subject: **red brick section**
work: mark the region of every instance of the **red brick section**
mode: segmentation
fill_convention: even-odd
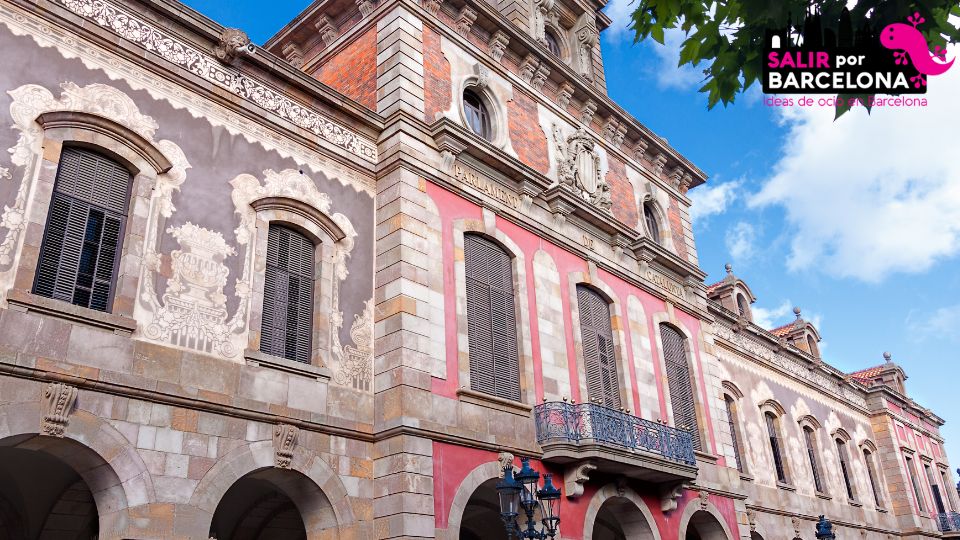
[[[371,27],[338,53],[322,64],[312,75],[313,77],[372,110],[377,110],[376,85],[376,77],[377,73],[376,56],[377,41],[375,27]]]
[[[618,220],[634,228],[638,227],[638,215],[633,188],[627,177],[625,165],[613,156],[609,156],[608,160],[609,166],[605,178],[611,190],[612,212]]]
[[[451,90],[452,86],[449,62],[442,53],[440,37],[438,33],[428,26],[424,26],[423,31],[424,65],[424,96],[425,100],[424,107],[425,121],[431,125],[435,120],[438,112],[446,111],[449,107],[451,102]]]
[[[674,245],[679,256],[685,260],[689,260],[684,236],[683,227],[680,215],[679,205],[677,199],[671,198],[670,207],[668,213],[668,218],[670,222],[670,227]]]
[[[508,104],[508,118],[509,133],[512,146],[521,161],[525,164],[544,174],[549,170],[547,139],[539,123],[537,107],[536,103],[530,95],[514,86],[513,98]]]

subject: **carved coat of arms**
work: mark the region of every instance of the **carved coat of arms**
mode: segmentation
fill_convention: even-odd
[[[601,175],[601,164],[594,140],[582,127],[570,136],[564,138],[558,126],[554,125],[553,130],[554,142],[556,146],[556,155],[558,180],[561,184],[569,187],[584,199],[602,209],[609,211],[612,204],[609,186]]]

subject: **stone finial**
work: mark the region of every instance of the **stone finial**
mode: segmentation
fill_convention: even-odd
[[[520,66],[520,78],[525,82],[529,83],[532,79],[539,61],[533,54],[527,54],[524,58]]]
[[[477,12],[468,6],[464,6],[460,11],[455,22],[457,31],[460,35],[465,36],[469,34],[473,24],[477,18]]]
[[[326,47],[330,47],[340,34],[339,28],[328,15],[322,15],[320,19],[315,26],[319,33]]]
[[[233,64],[238,57],[245,56],[251,56],[255,51],[255,47],[251,42],[246,33],[241,30],[234,28],[225,28],[221,34],[219,42],[214,49],[214,53],[218,60],[226,64]]]
[[[493,33],[488,42],[491,57],[497,62],[501,61],[507,46],[509,43],[509,38],[502,30],[498,30]]]
[[[797,306],[793,308],[793,312],[798,320],[801,319],[801,308],[798,306]]]
[[[580,119],[582,123],[589,125],[592,121],[594,115],[597,109],[597,104],[591,99],[587,99],[582,106],[580,112]]]
[[[287,424],[279,424],[274,428],[273,443],[275,454],[275,467],[287,469],[290,468],[295,447],[299,436],[299,429],[295,426]]]
[[[728,275],[732,275],[732,266],[730,263],[726,263],[724,269],[725,267],[725,270]]]
[[[550,73],[550,69],[544,64],[540,64],[536,70],[530,82],[531,86],[536,90],[541,90],[546,80]]]
[[[372,0],[355,0],[358,7],[362,17],[366,17],[370,15],[373,11],[376,5],[376,3]]]
[[[302,68],[304,64],[304,57],[301,49],[294,43],[288,43],[283,46],[282,51],[285,59],[294,67],[298,69]]]
[[[884,360],[885,358],[885,363],[892,363],[892,356],[890,352],[884,352],[883,355]]]
[[[559,88],[557,98],[557,103],[561,108],[566,109],[569,104],[574,92],[574,87],[570,84],[571,83],[564,81]]]
[[[41,434],[55,437],[62,438],[78,396],[78,388],[61,383],[52,383],[44,389],[43,416],[41,422]]]

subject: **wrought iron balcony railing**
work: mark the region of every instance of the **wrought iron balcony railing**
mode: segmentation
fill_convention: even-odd
[[[949,512],[945,513],[941,513],[937,515],[938,521],[938,527],[941,532],[953,532],[960,531],[960,513],[954,512]]]
[[[645,420],[617,410],[591,403],[546,402],[535,407],[535,414],[538,443],[545,445],[551,442],[596,443],[619,446],[631,450],[653,453],[668,460],[690,465],[696,465],[691,432]]]

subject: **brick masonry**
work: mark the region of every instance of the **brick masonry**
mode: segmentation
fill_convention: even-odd
[[[359,35],[342,50],[320,65],[311,75],[317,79],[371,109],[375,109],[377,100],[377,32],[375,28],[371,27]]]
[[[539,126],[537,105],[534,99],[525,91],[515,87],[512,101],[508,102],[509,130],[511,143],[519,158],[523,163],[544,174],[549,170],[547,143],[547,138]]]
[[[633,185],[629,182],[624,164],[617,158],[609,155],[608,159],[609,167],[605,178],[609,185],[611,190],[612,210],[614,215],[617,219],[631,227],[638,227],[638,210]]]
[[[450,64],[441,50],[441,39],[439,34],[428,26],[423,29],[424,69],[424,120],[429,124],[436,120],[442,112],[450,108],[452,97]]]

